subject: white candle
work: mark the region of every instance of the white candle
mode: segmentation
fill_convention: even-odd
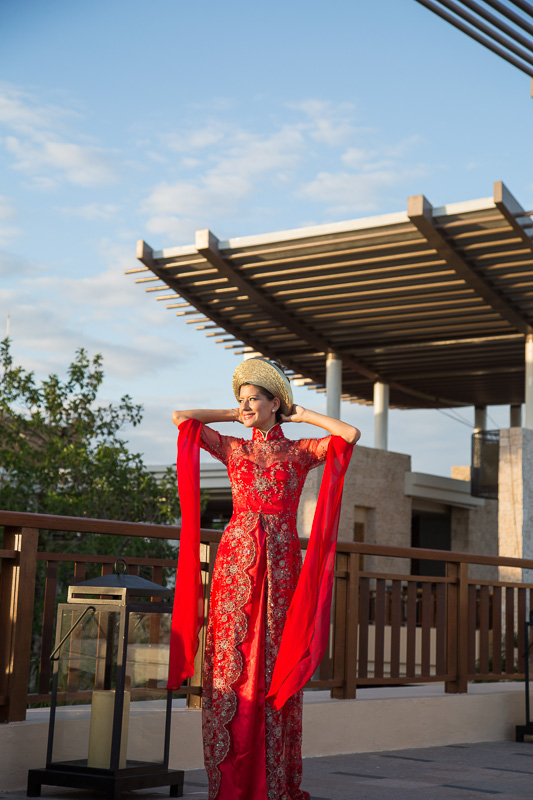
[[[90,722],[88,759],[87,763],[89,767],[104,769],[109,769],[110,765],[115,699],[115,690],[95,690],[92,694],[92,698]],[[130,707],[130,691],[124,691],[124,698],[119,766],[121,769],[126,767],[127,747]]]

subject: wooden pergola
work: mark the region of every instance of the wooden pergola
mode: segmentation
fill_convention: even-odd
[[[406,408],[526,404],[526,426],[533,427],[533,226],[529,215],[500,181],[495,183],[493,197],[434,208],[423,195],[409,197],[406,212],[220,241],[208,230],[197,231],[194,245],[154,251],[140,240],[137,256],[143,265],[129,273],[150,273],[136,281],[196,328],[238,354],[257,352],[282,361],[299,381],[351,401]],[[526,399],[526,374],[528,370],[530,388]]]

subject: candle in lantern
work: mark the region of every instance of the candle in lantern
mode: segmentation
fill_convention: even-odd
[[[115,690],[95,690],[92,694],[92,700],[89,736],[88,767],[104,769],[109,769],[110,765],[115,701]],[[122,769],[126,767],[127,746],[130,708],[130,692],[124,690],[124,698],[119,768]]]

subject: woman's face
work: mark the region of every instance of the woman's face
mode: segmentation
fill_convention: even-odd
[[[254,427],[264,431],[268,430],[276,423],[276,411],[281,403],[277,397],[270,400],[262,393],[259,387],[252,385],[242,385],[240,389],[239,403],[240,407],[241,415],[244,424],[246,428]]]

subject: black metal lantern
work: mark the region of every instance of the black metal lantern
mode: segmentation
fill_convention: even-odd
[[[54,663],[46,768],[29,770],[27,796],[39,796],[43,784],[101,791],[117,800],[122,791],[168,786],[172,797],[183,795],[183,771],[168,770],[171,718],[172,692],[166,690],[172,606],[170,599],[173,591],[139,577],[118,572],[114,574],[94,579],[69,587],[67,603],[61,603],[58,608],[56,647],[51,657]]]

